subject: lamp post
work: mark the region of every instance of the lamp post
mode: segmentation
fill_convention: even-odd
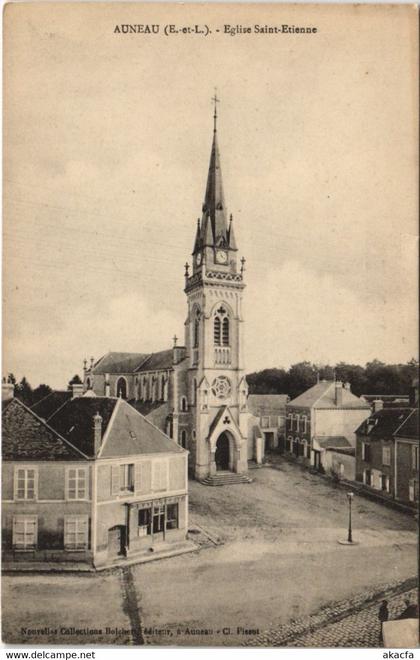
[[[357,545],[358,543],[357,541],[353,541],[352,534],[352,501],[354,496],[354,492],[347,492],[347,498],[349,505],[349,512],[348,529],[348,533],[347,540],[340,540],[337,542],[341,545]]]
[[[351,517],[352,511],[352,500],[354,496],[353,492],[348,492],[347,495],[348,500],[349,504],[349,514],[348,535],[348,541],[349,543],[353,543],[352,536],[352,521]]]

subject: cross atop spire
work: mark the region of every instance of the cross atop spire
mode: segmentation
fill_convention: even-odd
[[[214,121],[214,132],[218,131],[217,130],[217,103],[221,101],[220,100],[217,96],[217,89],[215,86],[214,91],[214,95],[211,100],[214,102],[214,113],[213,117]]]

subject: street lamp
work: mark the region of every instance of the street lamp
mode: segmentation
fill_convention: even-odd
[[[349,505],[349,512],[348,531],[348,535],[347,540],[338,541],[339,544],[344,545],[357,545],[358,541],[353,541],[352,534],[352,501],[354,496],[354,492],[347,492],[347,497]]]
[[[351,514],[352,510],[351,508],[352,504],[352,500],[354,496],[353,492],[348,492],[347,495],[348,500],[349,504],[349,516],[348,535],[348,539],[347,539],[349,543],[353,543],[352,536],[352,525]]]

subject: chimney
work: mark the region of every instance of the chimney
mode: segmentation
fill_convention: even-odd
[[[84,391],[84,387],[83,383],[72,383],[72,398],[82,397]]]
[[[13,398],[14,396],[14,384],[12,383],[6,382],[6,378],[3,378],[2,385],[2,401],[7,401]]]
[[[173,364],[175,365],[177,364],[185,358],[186,354],[186,348],[182,346],[177,346],[177,343],[178,339],[175,335],[173,339],[174,344],[173,347]]]
[[[100,449],[102,441],[102,418],[98,411],[93,418],[94,440],[94,452],[96,456]]]
[[[335,381],[335,403],[338,407],[342,405],[343,395],[343,385],[341,381]]]
[[[375,399],[372,404],[373,409],[373,413],[375,413],[383,409],[384,405],[383,401],[382,400],[378,398],[379,399]]]

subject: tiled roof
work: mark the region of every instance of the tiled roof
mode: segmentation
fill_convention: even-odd
[[[121,373],[131,373],[135,371],[145,359],[149,357],[150,354],[111,352],[101,358],[93,367],[92,372],[95,375],[110,373],[114,374]]]
[[[386,437],[392,436],[412,413],[412,409],[408,408],[385,408],[369,416],[357,429],[356,433],[363,435],[367,435],[370,437]]]
[[[127,353],[111,352],[102,357],[94,366],[92,370],[93,375],[106,374],[133,373],[172,368],[173,364],[173,349],[168,349],[161,352],[140,354],[141,353]]]
[[[19,461],[36,460],[83,460],[83,456],[66,442],[62,437],[21,402],[14,398],[3,410],[2,423],[2,454],[3,460],[15,460]]]
[[[102,425],[102,434],[106,430],[118,399],[114,398],[100,397],[78,397],[69,401],[50,418],[49,423],[58,433],[85,454],[90,457],[94,457],[94,441],[93,418],[96,413],[100,414],[103,420]]]
[[[335,399],[335,393],[336,383],[333,381],[321,381],[288,403],[287,406],[296,407],[306,407],[320,409],[331,409],[335,408],[346,409],[364,409],[369,410],[370,406],[365,402],[355,395],[348,389],[341,387],[342,397],[341,405],[337,405]]]
[[[347,438],[343,436],[315,436],[315,439],[318,443],[320,447],[325,449],[334,448],[344,448],[351,447],[351,445]]]
[[[395,435],[399,437],[413,438],[419,440],[419,411],[416,407],[411,413],[402,424],[398,429]]]
[[[288,395],[280,394],[250,394],[247,400],[249,409],[252,414],[256,416],[261,415],[277,415],[285,411],[288,399]]]
[[[135,410],[132,406],[122,399],[118,399],[117,408],[107,435],[100,453],[101,458],[159,453],[184,453],[185,450]]]
[[[65,403],[72,398],[72,391],[57,391],[52,392],[43,398],[31,407],[31,410],[37,414],[40,417],[46,421]]]
[[[172,368],[173,364],[173,350],[171,349],[166,350],[150,354],[145,360],[136,370],[136,372],[151,371],[151,370],[166,369]]]

